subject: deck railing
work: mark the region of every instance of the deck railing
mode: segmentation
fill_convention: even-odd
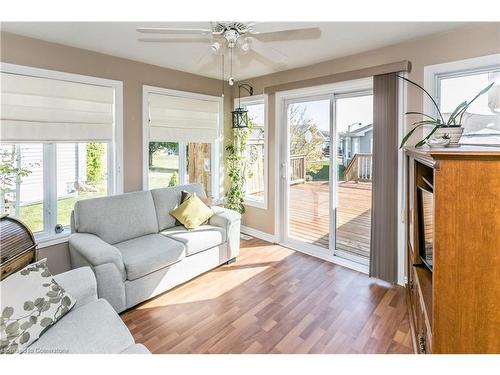
[[[344,171],[345,181],[353,181],[358,182],[359,180],[370,181],[372,178],[373,163],[373,159],[372,154],[364,153],[357,153],[353,157]]]
[[[290,184],[294,184],[301,183],[305,182],[305,155],[292,155],[290,158]]]

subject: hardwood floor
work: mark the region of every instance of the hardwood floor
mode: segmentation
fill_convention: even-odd
[[[154,353],[412,353],[410,331],[404,289],[369,277],[358,272],[256,239],[241,242],[241,252],[236,262],[215,269],[122,314],[122,318],[132,333],[136,341],[144,344]]]

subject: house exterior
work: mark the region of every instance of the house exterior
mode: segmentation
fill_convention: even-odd
[[[339,133],[338,144],[338,157],[342,159],[342,164],[346,167],[355,154],[362,153],[371,154],[373,147],[373,124],[364,125],[360,123],[355,123],[348,126],[348,131]]]

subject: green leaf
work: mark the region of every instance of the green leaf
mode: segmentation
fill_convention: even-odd
[[[31,301],[26,301],[25,303],[24,301],[24,306],[23,306],[25,311],[30,311],[34,309],[35,307],[34,303]]]
[[[427,90],[426,90],[420,85],[404,77],[398,75],[397,77],[419,88],[430,98],[436,109],[439,115],[441,120],[443,123],[445,122],[439,107],[433,97],[431,96]]]
[[[62,300],[62,305],[68,307],[71,305],[71,300],[68,296],[64,296],[64,298]]]
[[[47,269],[45,270],[41,273],[41,276],[47,278],[47,277],[51,277],[52,276],[50,272]]]
[[[61,290],[60,286],[56,284],[55,284],[51,286],[51,288],[53,291],[57,291],[56,292]]]
[[[43,305],[44,301],[44,298],[40,297],[38,298],[36,298],[34,302],[35,307],[37,307],[37,308]]]
[[[29,341],[30,336],[29,332],[24,332],[21,336],[19,340],[20,344],[24,344]]]
[[[12,315],[14,311],[13,307],[8,306],[4,308],[2,312],[2,317],[5,318],[10,318]]]
[[[13,343],[7,348],[6,353],[12,354],[17,352],[18,348],[18,344],[17,343]]]
[[[489,91],[494,84],[494,82],[493,82],[487,86],[483,89],[469,102],[468,102],[466,106],[462,108],[462,110],[456,115],[460,114],[460,117],[459,124],[461,124],[463,115],[466,111],[468,107],[470,107],[471,104],[482,95]]]
[[[23,322],[20,326],[21,330],[26,330],[30,328],[33,324],[29,321],[25,321],[27,322]]]
[[[419,147],[425,144],[425,141],[428,139],[437,131],[438,127],[435,127],[430,133],[415,145],[415,147]]]
[[[44,312],[50,309],[50,303],[49,301],[45,301],[43,306],[42,306],[40,311],[43,312]]]
[[[41,320],[40,324],[42,327],[46,327],[50,326],[53,322],[53,320],[51,318],[45,317]]]
[[[410,111],[405,113],[407,115],[420,115],[428,118],[434,121],[438,121],[437,119],[433,118],[433,117],[421,112],[414,111]]]
[[[467,105],[467,101],[465,101],[463,102],[457,106],[450,116],[447,123],[449,126],[452,122],[455,123],[455,118],[460,110],[461,109],[465,106]]]
[[[16,333],[19,329],[19,323],[16,321],[7,325],[5,330],[7,334],[12,334]]]
[[[400,148],[402,148],[407,141],[417,128],[418,128],[422,126],[427,125],[422,123],[416,126],[406,134],[402,141],[400,145]]]
[[[32,316],[29,317],[29,321],[33,324],[36,324],[37,320],[37,317],[32,315]]]
[[[59,296],[57,297],[51,297],[49,300],[49,302],[53,304],[57,304],[61,302],[61,297]]]
[[[45,294],[49,297],[57,297],[58,295],[58,293],[52,290],[49,291]]]

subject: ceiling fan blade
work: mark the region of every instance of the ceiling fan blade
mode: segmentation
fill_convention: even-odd
[[[161,43],[203,43],[210,42],[212,38],[208,37],[191,38],[187,37],[189,38],[138,38],[138,41],[142,42]]]
[[[142,27],[135,30],[140,33],[157,34],[177,34],[175,35],[182,34],[212,34],[212,30],[208,29],[202,29],[180,28],[166,28],[156,27],[158,28],[153,27],[149,28],[150,27]]]
[[[302,40],[319,39],[321,36],[321,29],[316,27],[311,28],[297,29],[269,32],[250,32],[250,35],[254,38],[264,42],[283,41]]]
[[[239,59],[241,68],[247,67],[252,59],[261,63],[266,66],[270,67],[275,70],[280,70],[286,67],[286,64],[283,62],[275,61],[264,55],[254,49],[250,49],[247,54]]]
[[[288,57],[275,49],[265,45],[264,43],[258,40],[253,37],[247,37],[246,40],[250,43],[251,49],[258,54],[272,62],[281,66],[286,65],[285,62]]]

